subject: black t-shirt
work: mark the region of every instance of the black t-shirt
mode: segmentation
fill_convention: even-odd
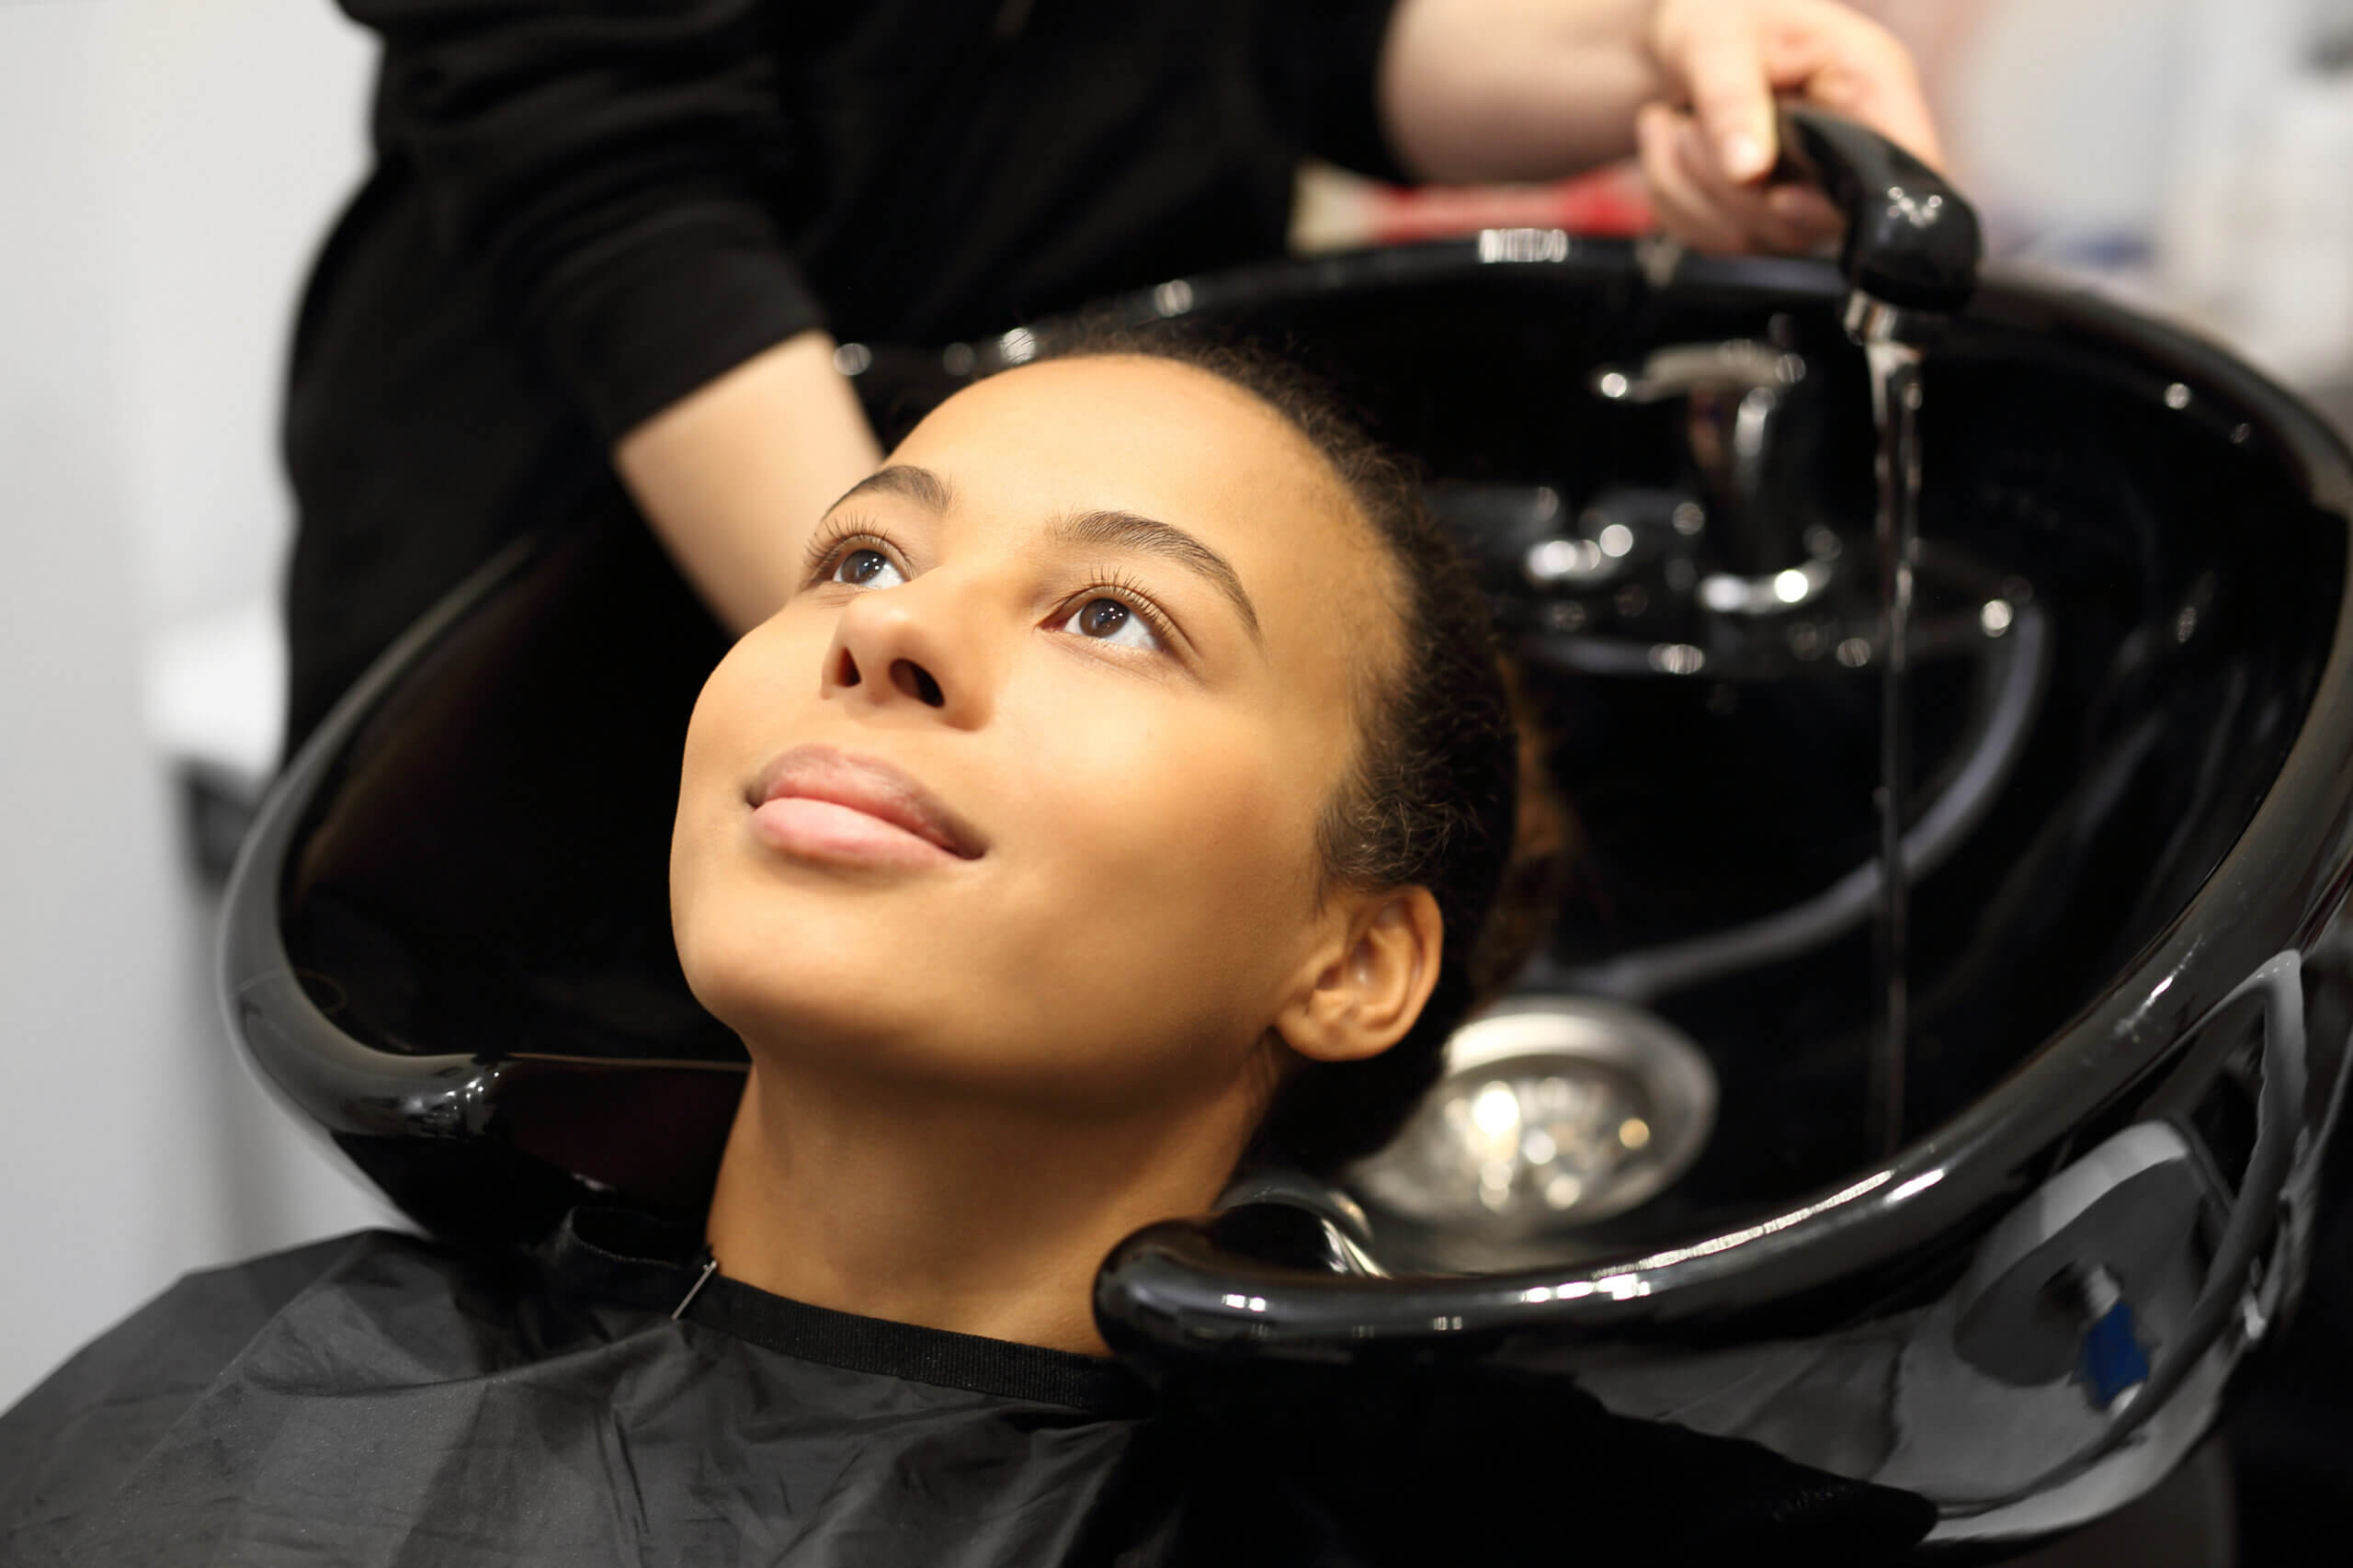
[[[656,0],[551,6],[492,0],[340,0],[385,46],[372,127],[377,165],[316,264],[296,336],[285,438],[301,517],[289,590],[297,740],[379,650],[500,543],[528,528],[622,505],[605,454],[613,437],[763,348],[819,324],[841,339],[923,346],[964,339],[1171,277],[1280,254],[1296,160],[1304,150],[1392,176],[1374,103],[1377,62],[1392,0],[880,0],[821,6],[767,0]]]
[[[466,1248],[373,1232],[189,1278],[76,1356],[0,1421],[0,1561],[11,1565],[381,1564],[388,1568],[600,1568],[604,1565],[826,1564],[828,1568],[1267,1563],[1389,1568],[1459,1562],[1579,1562],[1620,1551],[1647,1562],[1869,1562],[1919,1538],[1930,1517],[1917,1499],[1793,1467],[1752,1446],[1608,1416],[1566,1381],[1262,1370],[1216,1385],[1147,1387],[1115,1362],[823,1311],[702,1271],[694,1233],[620,1210],[579,1210],[538,1249]]]

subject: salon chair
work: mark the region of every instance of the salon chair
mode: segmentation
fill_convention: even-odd
[[[2338,916],[2353,867],[2353,633],[2345,617],[2353,458],[2306,408],[2217,348],[2095,298],[2002,277],[1927,305],[1907,710],[1913,756],[1898,801],[1910,924],[1902,1074],[1889,1078],[1881,708],[1889,648],[1875,584],[1878,435],[1849,307],[1857,261],[1719,260],[1547,232],[1493,231],[1473,239],[1171,281],[1108,312],[1275,342],[1335,381],[1382,438],[1415,455],[1486,584],[1578,835],[1571,882],[1514,994],[1452,1042],[1448,1074],[1395,1146],[1335,1182],[1256,1171],[1212,1214],[1148,1228],[1105,1260],[1097,1314],[1114,1347],[1153,1375],[1290,1364],[1494,1365],[1570,1378],[1614,1411],[1758,1442],[1804,1464],[1915,1492],[1938,1511],[1928,1549],[1984,1556],[2063,1532],[2147,1494],[2194,1449],[2298,1304],[2353,1022],[2353,933]],[[613,517],[543,532],[492,561],[386,654],[286,770],[245,846],[229,898],[222,964],[233,1025],[266,1081],[424,1226],[457,1235],[527,1237],[591,1193],[694,1212],[705,1199],[745,1067],[740,1046],[688,995],[669,940],[664,873],[676,759],[691,699],[723,642],[639,527]],[[975,372],[1033,357],[1067,327],[1051,322],[941,353],[852,345],[842,355],[887,437]]]

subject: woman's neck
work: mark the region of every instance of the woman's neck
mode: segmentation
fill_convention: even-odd
[[[1153,1221],[1203,1210],[1215,1197],[1246,1135],[1254,1107],[1219,1102],[1188,1118],[1114,1119],[1017,1112],[954,1096],[926,1096],[900,1084],[804,1080],[755,1065],[724,1153],[705,1233],[726,1276],[800,1301],[869,1316],[1089,1354],[1107,1353],[1091,1316],[1092,1280],[1102,1257],[1122,1236]]]

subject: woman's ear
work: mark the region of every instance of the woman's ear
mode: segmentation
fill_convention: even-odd
[[[1379,1054],[1401,1040],[1417,1019],[1435,985],[1441,960],[1443,924],[1434,898],[1428,891],[1418,886],[1347,898],[1334,912],[1341,916],[1332,939],[1321,947],[1274,1026],[1286,1044],[1303,1058],[1325,1062],[1357,1061]]]

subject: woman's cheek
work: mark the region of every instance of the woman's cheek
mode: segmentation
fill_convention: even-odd
[[[1308,903],[1316,809],[1298,765],[1267,726],[1246,718],[1206,715],[1195,720],[1137,718],[1072,750],[1041,777],[1052,781],[1042,818],[1073,881],[1094,891],[1084,903],[1095,919],[1169,930],[1197,926],[1222,932],[1248,927],[1251,941],[1264,940],[1269,918],[1303,918]]]

